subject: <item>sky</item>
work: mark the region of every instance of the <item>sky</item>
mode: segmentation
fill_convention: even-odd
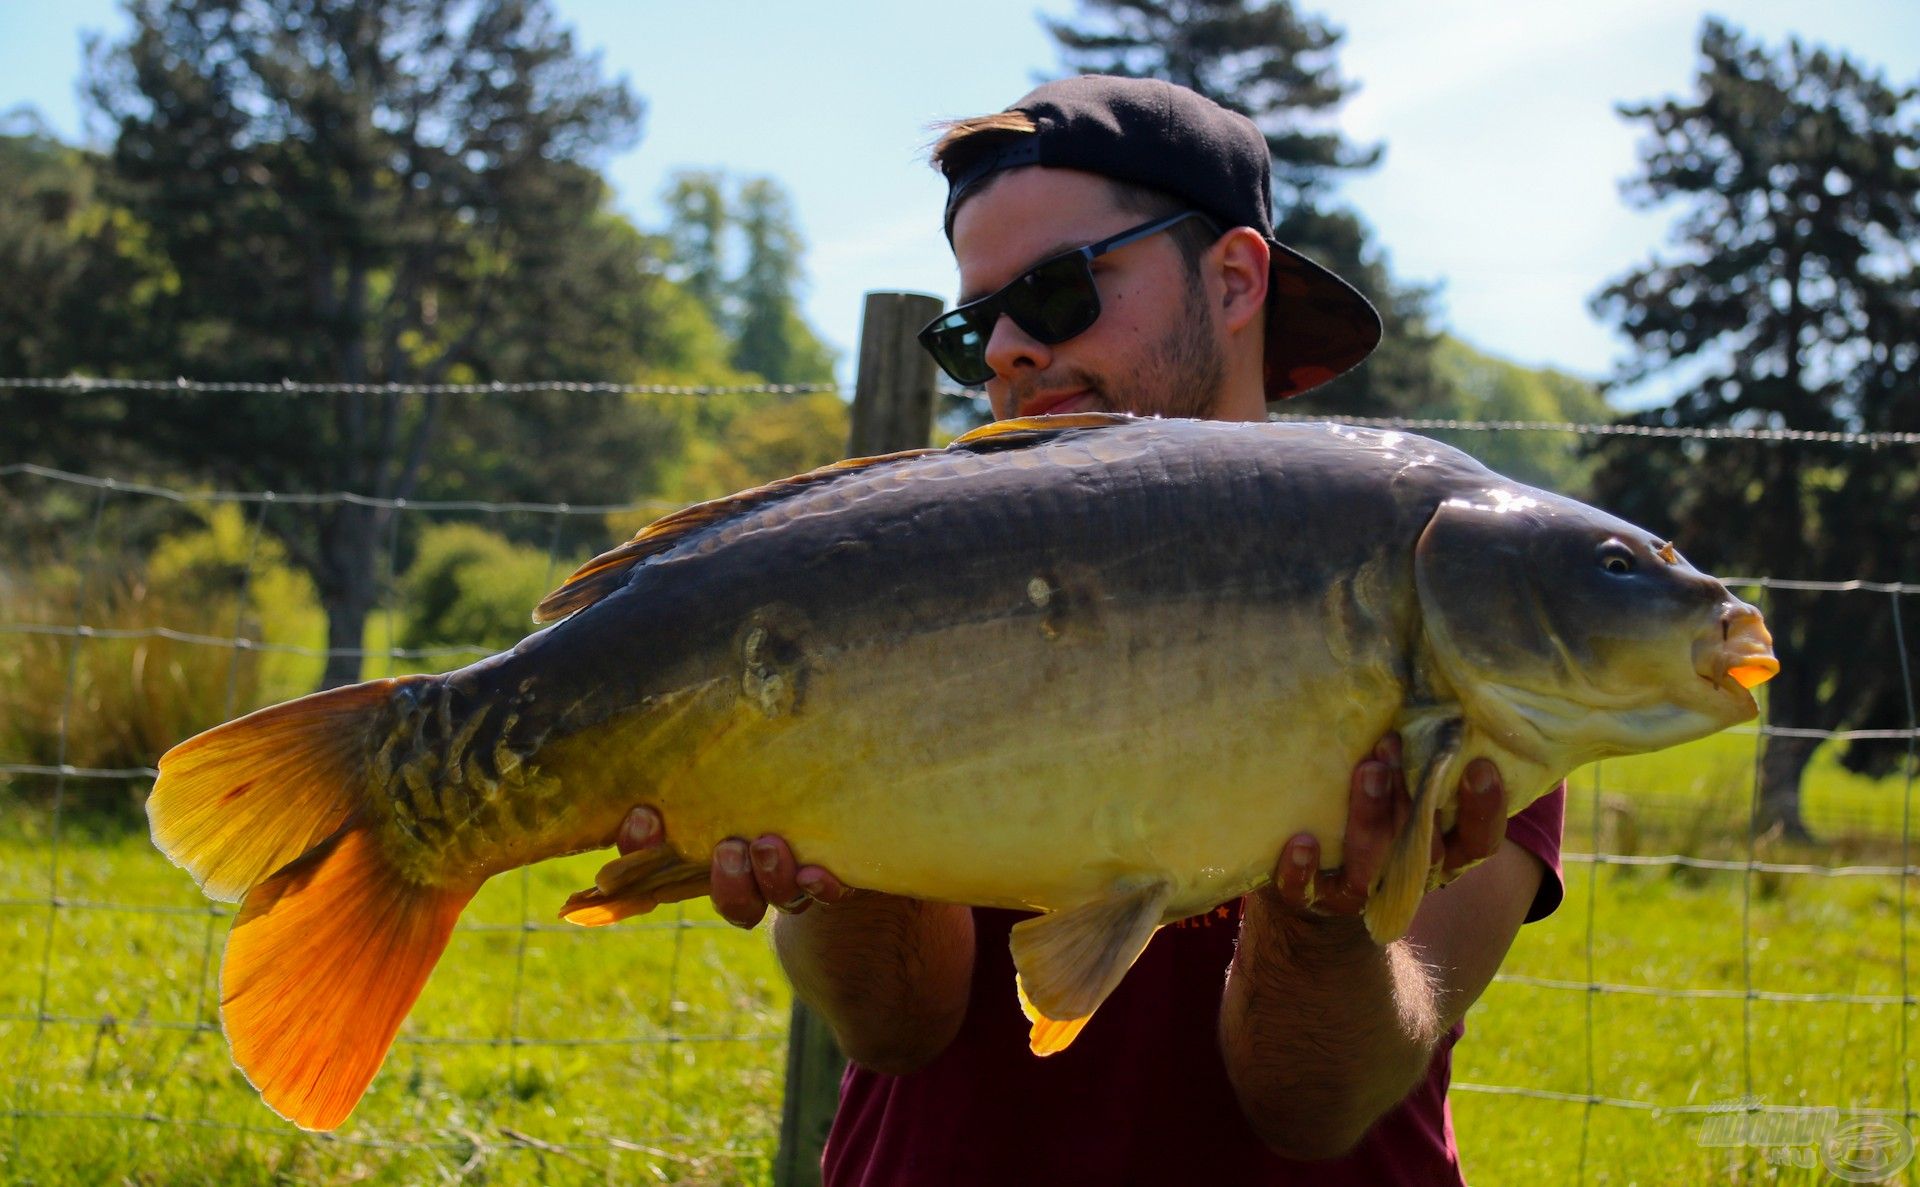
[[[1299,7],[1346,31],[1337,56],[1342,75],[1359,86],[1335,120],[1353,141],[1385,143],[1383,163],[1337,189],[1372,227],[1398,278],[1440,284],[1443,327],[1498,356],[1599,378],[1608,373],[1625,344],[1586,310],[1592,292],[1660,248],[1677,211],[1634,212],[1620,199],[1619,182],[1634,171],[1637,130],[1614,114],[1616,103],[1692,94],[1700,24],[1709,11],[1774,46],[1790,35],[1852,53],[1896,83],[1920,84],[1920,0],[1729,0],[1710,9],[1691,0],[1603,0],[1582,4],[1513,0],[1301,0]],[[933,120],[1002,109],[1061,66],[1036,14],[1073,15],[1073,0],[983,0],[935,5],[916,0],[554,0],[581,48],[597,53],[608,76],[623,76],[647,105],[638,146],[603,161],[624,211],[649,230],[665,225],[659,197],[675,169],[696,168],[775,178],[789,191],[807,247],[804,313],[840,356],[842,380],[850,380],[864,292],[908,289],[953,298],[954,268],[939,226],[944,187],[923,160]],[[30,103],[70,140],[89,134],[76,90],[83,30],[117,34],[125,25],[112,0],[0,0],[0,113]]]

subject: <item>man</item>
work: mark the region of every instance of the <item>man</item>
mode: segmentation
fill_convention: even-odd
[[[1374,945],[1357,914],[1409,809],[1397,738],[1387,737],[1353,773],[1343,869],[1320,872],[1316,838],[1295,836],[1277,858],[1271,887],[1163,929],[1072,1047],[1043,1061],[1026,1050],[1027,1023],[1013,1000],[1007,934],[1019,915],[849,890],[820,867],[800,867],[780,837],[731,838],[714,851],[711,898],[724,918],[751,928],[775,905],[774,944],[797,993],[827,1020],[852,1061],[824,1162],[827,1183],[1460,1183],[1445,1091],[1461,1018],[1492,977],[1521,923],[1556,907],[1563,788],[1508,821],[1498,774],[1483,760],[1465,773],[1456,826],[1435,845],[1434,863],[1458,879],[1424,901],[1404,942]],[[945,221],[961,276],[961,305],[929,326],[922,340],[958,382],[984,383],[996,418],[1100,409],[1238,420],[1264,420],[1267,405],[1355,366],[1379,338],[1378,317],[1350,287],[1272,240],[1267,147],[1254,125],[1185,89],[1146,80],[1082,78],[1042,86],[1002,114],[950,124],[933,157],[951,186]],[[659,842],[658,816],[638,808],[621,835],[623,851]]]

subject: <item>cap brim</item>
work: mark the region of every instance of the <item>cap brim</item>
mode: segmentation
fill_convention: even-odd
[[[1372,352],[1382,337],[1382,320],[1364,296],[1335,274],[1286,246],[1270,239],[1271,259],[1266,346],[1266,384],[1268,401],[1281,400],[1308,391],[1354,368]]]

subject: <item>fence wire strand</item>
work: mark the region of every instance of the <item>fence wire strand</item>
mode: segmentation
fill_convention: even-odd
[[[96,766],[70,761],[69,741],[87,649],[118,640],[226,649],[225,715],[246,709],[240,690],[243,661],[273,656],[354,662],[394,674],[410,663],[478,659],[494,650],[478,642],[402,647],[406,609],[401,567],[403,521],[434,515],[546,518],[547,587],[564,568],[582,517],[674,511],[680,504],[651,500],[601,504],[378,498],[355,492],[200,491],[15,463],[0,465],[0,478],[71,490],[91,501],[69,621],[17,621],[0,614],[0,636],[40,637],[63,649],[64,669],[54,762],[0,761],[0,789],[12,778],[49,781],[44,895],[0,896],[0,910],[45,911],[34,1008],[0,1010],[0,1023],[31,1030],[6,1110],[16,1162],[28,1127],[51,1120],[200,1128],[282,1139],[284,1129],[216,1118],[213,1079],[185,1114],[146,1106],[127,1110],[52,1109],[34,1080],[54,1030],[170,1036],[185,1044],[220,1044],[213,988],[216,938],[235,913],[230,905],[116,900],[62,885],[70,797],[89,784],[142,784],[157,776],[152,765]],[[1740,1003],[1738,1080],[1749,1102],[1763,1083],[1756,1065],[1757,1005],[1895,1011],[1899,1104],[1848,1103],[1847,1114],[1913,1122],[1910,1039],[1909,891],[1918,867],[1910,845],[1919,717],[1907,656],[1902,601],[1920,593],[1916,583],[1758,575],[1727,582],[1754,591],[1764,610],[1782,593],[1886,598],[1906,701],[1904,728],[1831,728],[1767,721],[1743,729],[1753,739],[1743,848],[1734,856],[1610,851],[1602,827],[1615,775],[1597,764],[1592,770],[1586,852],[1562,852],[1564,868],[1584,867],[1583,976],[1559,977],[1502,971],[1493,984],[1551,995],[1583,994],[1581,1092],[1532,1083],[1453,1082],[1455,1092],[1577,1106],[1581,1111],[1577,1183],[1606,1180],[1600,1110],[1684,1119],[1724,1111],[1729,1106],[1618,1093],[1602,1060],[1613,1053],[1602,1013],[1652,1001]],[[666,944],[664,984],[649,988],[665,1005],[657,1016],[606,1020],[605,1033],[531,1033],[524,1008],[542,942],[583,935],[578,927],[540,918],[531,870],[520,869],[512,922],[461,921],[455,935],[503,945],[511,957],[506,1012],[486,1033],[402,1033],[396,1044],[410,1051],[475,1049],[501,1051],[509,1082],[504,1120],[489,1131],[391,1137],[368,1131],[313,1137],[317,1142],[446,1156],[445,1169],[506,1152],[565,1156],[617,1178],[620,1164],[584,1161],[639,1153],[671,1161],[744,1156],[711,1143],[693,1151],[695,1115],[716,1107],[683,1099],[696,1051],[724,1047],[780,1049],[785,1034],[755,1023],[724,1029],[683,1027],[682,977],[728,974],[695,968],[688,939],[734,933],[718,919],[690,919],[682,906],[619,929]],[[209,634],[167,626],[118,627],[97,610],[104,528],[109,508],[137,498],[196,509],[229,505],[246,509],[246,540],[230,634]],[[381,519],[382,647],[312,647],[248,630],[247,606],[269,525],[285,507],[349,504]],[[1773,860],[1761,847],[1763,754],[1772,738],[1906,744],[1897,860]],[[1878,879],[1897,887],[1897,991],[1855,984],[1846,989],[1798,989],[1756,966],[1759,889],[1769,879],[1866,885]],[[1601,894],[1618,878],[1643,871],[1738,882],[1740,960],[1736,987],[1647,981],[1603,971]],[[194,929],[198,968],[185,1017],[87,1012],[55,997],[56,959],[63,921],[122,915],[170,919]],[[583,1134],[559,1142],[530,1134],[536,1051],[597,1050],[643,1052],[661,1087],[653,1135]],[[239,397],[369,394],[481,397],[543,392],[691,396],[840,392],[836,385],[683,386],[592,383],[373,385],[73,379],[0,379],[0,388],[81,394],[95,392],[227,394]],[[1314,418],[1411,431],[1527,432],[1881,448],[1920,445],[1920,433],[1817,432],[1761,427],[1726,429],[1435,419]],[[1759,1104],[1752,1111],[1798,1116],[1830,1111],[1830,1106]],[[1659,798],[1635,791],[1630,803],[1650,812]],[[1697,802],[1676,791],[1677,806]]]

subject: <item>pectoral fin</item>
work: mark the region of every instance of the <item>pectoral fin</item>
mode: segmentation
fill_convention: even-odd
[[[606,864],[596,874],[594,887],[572,894],[559,912],[562,919],[583,926],[604,926],[637,914],[649,913],[656,906],[691,898],[709,891],[709,866],[688,861],[670,847],[662,847],[634,851]]]
[[[1162,880],[1120,891],[1090,903],[1022,922],[1012,929],[1010,944],[1018,975],[1017,988],[1022,1008],[1033,1024],[1029,1047],[1038,1055],[1052,1054],[1070,1044],[1091,1015],[1119,983],[1159,926],[1172,888]]]
[[[1437,813],[1445,809],[1451,815],[1451,795],[1466,764],[1457,734],[1441,746],[1424,768],[1424,775],[1412,798],[1411,817],[1394,842],[1385,864],[1370,893],[1363,916],[1371,938],[1383,946],[1404,936],[1424,896],[1432,886],[1432,857]]]

